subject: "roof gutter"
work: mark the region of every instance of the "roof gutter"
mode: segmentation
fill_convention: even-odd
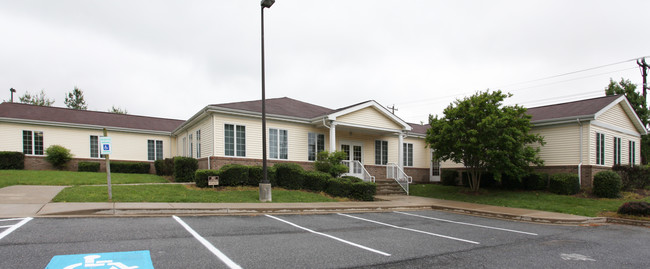
[[[578,171],[579,181],[580,187],[581,185],[581,167],[583,163],[583,125],[580,121],[580,118],[577,118],[576,120],[580,127],[579,130],[580,134],[579,132],[579,159],[580,161],[578,165]]]

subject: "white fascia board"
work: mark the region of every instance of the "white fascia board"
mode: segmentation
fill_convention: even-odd
[[[608,129],[616,131],[622,133],[630,135],[637,137],[639,137],[644,134],[638,134],[640,133],[636,132],[626,129],[616,126],[606,123],[596,120],[595,120],[591,122],[592,125]]]
[[[104,126],[83,124],[56,122],[35,120],[24,119],[4,118],[0,118],[0,122],[7,122],[21,124],[26,124],[39,125],[59,127],[74,128],[96,130],[103,130],[104,127],[109,131],[115,131],[131,133],[148,134],[157,135],[161,135],[170,136],[172,132],[164,131],[148,130],[127,128],[108,126]]]
[[[202,118],[206,116],[206,111],[208,110],[208,106],[205,107],[191,117],[178,127],[170,133],[173,135],[176,135],[184,130],[184,129],[193,124],[197,121],[201,120]]]
[[[412,131],[412,127],[407,123],[395,115],[389,112],[387,109],[380,105],[374,100],[369,101],[365,102],[349,108],[327,115],[327,119],[332,120],[336,120],[337,117],[351,113],[368,107],[373,107],[379,111],[385,116],[396,122],[403,127],[403,130]]]
[[[580,116],[576,116],[560,118],[544,120],[535,121],[531,121],[531,125],[534,126],[541,126],[556,125],[570,123],[577,123],[579,119],[581,122],[586,121],[590,121],[595,119],[594,115],[584,115]]]
[[[595,114],[595,118],[597,118],[608,110],[622,102],[625,104],[622,106],[628,117],[630,118],[637,129],[642,135],[646,135],[647,131],[642,122],[627,99],[624,95],[622,95],[604,108],[599,111]]]
[[[257,118],[262,118],[262,113],[254,112],[243,110],[232,109],[219,107],[209,107],[207,111],[212,112],[223,114],[239,116]],[[298,123],[311,124],[311,120],[310,119],[295,117],[281,115],[269,114],[267,112],[266,117],[268,119]]]
[[[336,126],[343,126],[356,128],[361,129],[365,129],[378,131],[394,133],[402,133],[403,130],[398,129],[394,129],[384,128],[372,126],[363,125],[347,123],[343,122],[336,122]]]

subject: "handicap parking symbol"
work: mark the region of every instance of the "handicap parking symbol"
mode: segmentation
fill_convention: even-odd
[[[110,145],[108,144],[103,144],[103,150],[108,151],[110,150]]]
[[[98,269],[154,269],[150,256],[150,252],[147,250],[142,251],[121,252],[103,253],[80,254],[70,255],[58,255],[53,257],[45,269],[63,269],[86,268],[92,267]]]

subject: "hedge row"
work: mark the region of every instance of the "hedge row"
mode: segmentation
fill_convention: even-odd
[[[561,173],[559,174],[554,174],[550,176],[549,185],[549,191],[553,193],[567,195],[571,195],[579,193],[580,187],[579,178],[577,174],[565,173]]]
[[[79,162],[78,165],[78,171],[81,172],[99,172],[100,167],[100,163],[98,162]]]
[[[491,187],[497,187],[505,189],[537,190],[544,190],[548,189],[549,183],[549,174],[533,172],[522,177],[520,176],[514,176],[507,174],[500,175],[500,179],[499,181],[493,173],[483,173],[481,177],[480,188]],[[459,184],[458,177],[458,171],[454,170],[446,169],[441,172],[441,185],[456,186]],[[463,186],[468,186],[469,176],[468,172],[462,172],[461,182]]]
[[[593,188],[592,192],[597,196],[605,198],[616,198],[621,194],[619,194],[622,186],[622,182],[621,178],[619,174],[613,171],[602,171],[597,173],[594,177]]]
[[[16,170],[20,170],[24,169],[24,163],[25,155],[21,152],[16,152],[0,151],[0,170],[5,170],[9,169]]]
[[[144,162],[111,162],[110,165],[110,169],[111,173],[129,173],[144,174],[148,174],[150,170],[150,163]]]
[[[268,168],[267,174],[272,186],[278,186],[286,189],[297,190],[301,189],[319,192],[325,192],[333,196],[346,197],[358,200],[371,201],[376,193],[376,183],[364,182],[360,178],[352,177],[332,178],[330,174],[317,171],[305,171],[301,166],[291,163],[281,163]],[[247,166],[235,164],[224,165],[220,170],[197,170],[195,174],[196,183],[197,187],[208,187],[208,176],[219,176],[219,186],[258,186],[262,179],[262,166]]]
[[[650,186],[650,169],[646,166],[638,166],[616,165],[612,167],[612,170],[616,172],[621,176],[622,186],[621,185],[622,190],[640,189],[644,189],[646,186]]]

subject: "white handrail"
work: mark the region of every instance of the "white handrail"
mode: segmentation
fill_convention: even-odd
[[[353,161],[347,160],[343,160],[342,163],[346,165],[349,169],[348,174],[357,174],[359,173],[354,173],[355,169],[356,168],[360,168],[361,173],[362,175],[362,179],[365,181],[375,182],[375,176],[370,175],[370,173],[366,170],[364,165],[359,161],[355,160]]]
[[[394,163],[388,163],[386,167],[387,174],[387,178],[391,178],[395,180],[405,191],[408,196],[409,194],[409,184],[412,183],[412,177],[407,175],[402,169],[401,167]]]

